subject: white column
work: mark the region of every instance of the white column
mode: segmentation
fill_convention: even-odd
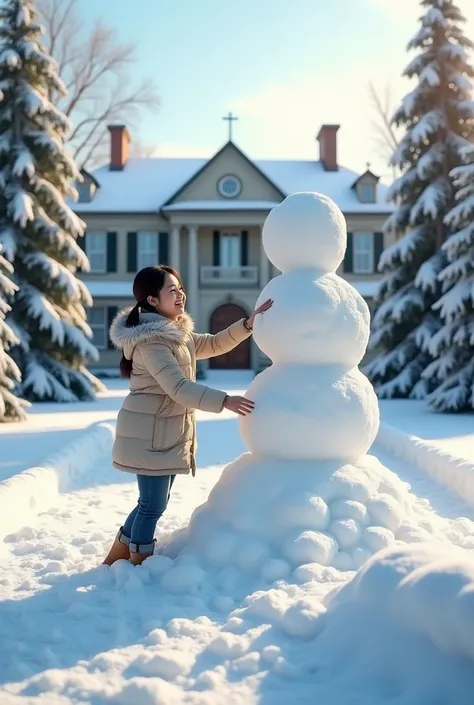
[[[189,226],[188,257],[188,288],[187,295],[188,301],[187,308],[195,322],[198,324],[199,306],[199,267],[198,244],[198,230],[197,226]]]
[[[180,270],[180,226],[174,226],[172,230],[171,237],[171,241],[170,262],[171,266],[178,271]]]
[[[261,290],[266,286],[270,279],[270,263],[264,250],[261,229],[260,230],[260,240],[261,244],[260,251],[260,266],[259,283]]]

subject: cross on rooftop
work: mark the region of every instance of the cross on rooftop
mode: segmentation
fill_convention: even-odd
[[[228,112],[230,113],[222,119],[225,121],[228,121],[229,137],[228,136],[229,141],[232,141],[232,131],[233,127],[232,123],[238,120],[238,117],[234,116],[233,116],[232,112]]]

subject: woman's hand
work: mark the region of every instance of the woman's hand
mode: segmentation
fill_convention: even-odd
[[[248,318],[247,323],[249,328],[253,328],[255,316],[263,313],[271,308],[274,302],[272,299],[269,299],[266,301],[257,308],[255,310],[252,315]]]
[[[254,407],[254,402],[244,397],[238,396],[227,396],[224,401],[223,407],[239,415],[244,416],[248,415],[253,411]]]

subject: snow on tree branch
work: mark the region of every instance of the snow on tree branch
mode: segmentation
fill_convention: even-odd
[[[430,375],[433,349],[429,343],[443,325],[441,318],[449,307],[452,314],[465,295],[466,287],[453,298],[447,293],[454,271],[444,272],[448,260],[458,248],[454,244],[469,238],[467,216],[471,209],[470,194],[465,171],[459,172],[468,145],[474,141],[474,113],[472,103],[472,82],[474,70],[468,58],[474,45],[462,32],[463,17],[453,0],[421,0],[424,12],[418,29],[408,44],[408,51],[416,53],[405,68],[404,75],[415,83],[393,116],[392,123],[403,133],[393,151],[391,164],[401,172],[389,191],[395,207],[384,228],[385,236],[392,241],[380,258],[379,269],[384,273],[377,296],[369,348],[375,356],[366,370],[381,396],[409,396],[418,398],[433,391],[438,381]],[[454,235],[454,230],[462,221],[462,235]],[[456,190],[463,200],[456,204]]]
[[[77,243],[85,225],[65,201],[75,192],[74,181],[80,178],[80,173],[66,146],[70,131],[70,119],[51,101],[63,94],[63,83],[56,73],[57,66],[41,44],[43,34],[38,23],[33,0],[4,0],[0,10],[0,45],[10,49],[0,62],[0,82],[3,98],[0,102],[0,174],[2,185],[0,192],[0,242],[13,267],[12,277],[17,290],[12,298],[8,322],[15,339],[11,354],[23,376],[19,388],[26,398],[37,401],[74,401],[93,398],[102,385],[87,372],[84,364],[97,358],[98,353],[91,341],[92,333],[86,321],[86,308],[92,304],[87,287],[75,277],[78,265],[87,269],[87,259]]]

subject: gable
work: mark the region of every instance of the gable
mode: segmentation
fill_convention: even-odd
[[[229,203],[241,201],[277,202],[282,200],[285,196],[260,170],[257,166],[246,157],[233,143],[230,142],[208,162],[168,201],[166,205],[196,201],[221,201]],[[221,180],[227,176],[236,177],[242,186],[237,196],[231,198],[227,197],[220,192],[219,184],[226,185]]]

